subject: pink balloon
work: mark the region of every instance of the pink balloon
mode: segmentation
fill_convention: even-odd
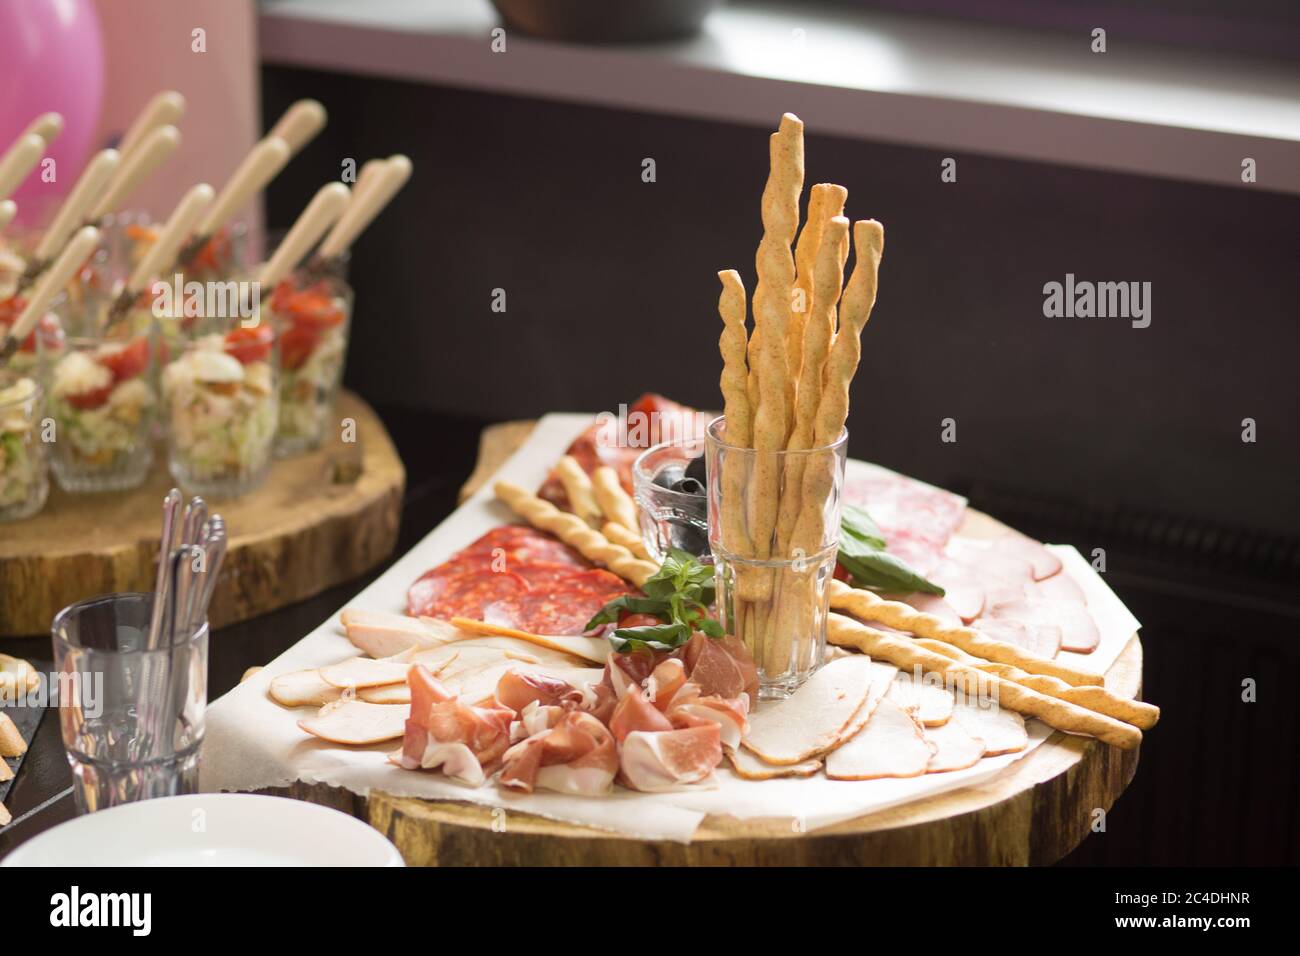
[[[0,150],[5,150],[35,117],[48,111],[58,111],[65,119],[64,130],[45,154],[56,161],[56,182],[42,182],[39,165],[16,192],[22,222],[32,223],[71,188],[87,157],[98,125],[104,83],[104,59],[99,22],[92,0],[4,0],[0,5]]]

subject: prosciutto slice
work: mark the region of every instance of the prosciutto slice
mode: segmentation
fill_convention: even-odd
[[[442,769],[448,777],[473,786],[480,786],[486,778],[485,767],[499,759],[509,747],[510,727],[515,715],[513,711],[500,707],[484,707],[465,704],[443,687],[427,668],[415,663],[408,673],[407,681],[411,689],[410,715],[406,722],[402,751],[395,761],[409,769]]]
[[[504,755],[500,784],[506,788],[527,793],[539,788],[576,795],[599,796],[609,792],[619,767],[619,758],[613,735],[599,720],[586,712],[571,710],[564,713],[553,726],[548,726],[507,750]],[[554,708],[536,708],[534,712],[550,710]]]
[[[719,724],[709,722],[700,726],[657,732],[636,731],[629,734],[622,742],[620,754],[620,780],[629,788],[645,792],[665,792],[700,783],[710,778],[714,769],[722,761],[722,748]]]

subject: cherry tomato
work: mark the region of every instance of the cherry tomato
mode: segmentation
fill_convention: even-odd
[[[18,350],[29,354],[35,351],[38,333],[46,346],[57,349],[61,347],[64,341],[63,331],[57,316],[52,313],[47,313],[38,320],[36,328],[23,340]],[[26,306],[26,300],[17,297],[0,301],[0,331],[16,322]]]
[[[100,355],[98,360],[113,373],[115,383],[132,378],[142,373],[148,365],[149,355],[149,344],[146,338],[140,337],[116,352]]]
[[[264,360],[270,355],[274,337],[272,329],[265,322],[251,327],[237,327],[225,336],[225,351],[245,365]]]
[[[293,324],[283,331],[281,337],[281,368],[288,371],[298,370],[305,363],[319,342],[320,333],[310,326]]]
[[[81,410],[90,410],[100,407],[106,403],[115,385],[111,382],[99,388],[77,394],[65,395],[65,400],[74,407]]]
[[[339,325],[344,319],[344,313],[330,293],[325,283],[318,283],[306,289],[298,290],[294,287],[291,280],[285,280],[277,286],[272,296],[271,305],[276,314],[287,321],[306,326],[323,329]]]

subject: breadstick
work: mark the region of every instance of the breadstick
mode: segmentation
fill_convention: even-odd
[[[649,556],[641,536],[614,522],[605,522],[601,530],[605,537],[615,544],[625,548],[638,558],[648,560]]]
[[[1129,723],[1143,730],[1150,730],[1158,721],[1160,712],[1158,707],[1144,702],[1123,698],[1097,685],[1074,687],[1055,677],[1030,674],[1012,665],[984,661],[942,641],[922,638],[913,640],[918,645],[978,670],[993,674],[1041,693]]]
[[[843,432],[848,411],[849,388],[860,359],[860,335],[871,314],[876,295],[877,275],[883,248],[883,229],[875,220],[861,220],[854,224],[854,245],[856,260],[853,272],[841,298],[838,331],[825,363],[824,382],[818,402],[813,432],[813,447],[823,447],[835,443]],[[833,486],[835,462],[829,459],[805,468],[799,514],[791,540],[792,547],[812,555],[820,549],[825,530],[824,506]]]
[[[849,220],[836,215],[827,222],[817,258],[812,286],[813,309],[806,324],[803,347],[799,350],[803,360],[796,397],[793,430],[787,446],[790,450],[807,450],[812,446],[823,365],[830,347],[848,247]],[[787,461],[785,488],[791,490],[782,496],[777,522],[777,540],[783,551],[789,549],[801,502],[798,490],[802,488],[804,469],[803,456],[794,456]]]
[[[887,600],[869,591],[852,588],[842,581],[830,581],[830,605],[834,610],[846,612],[862,620],[880,624],[953,645],[970,654],[992,662],[1014,665],[1029,673],[1055,677],[1073,686],[1101,685],[1105,682],[1102,676],[1036,657],[1014,644],[992,640],[973,628],[947,624],[939,617],[918,611],[906,604]]]
[[[590,476],[596,500],[605,518],[634,532],[639,530],[636,506],[633,500],[624,489],[616,471],[608,466],[599,466]]]
[[[736,270],[725,270],[717,273],[722,286],[718,307],[724,328],[719,340],[719,347],[723,362],[720,385],[724,400],[724,413],[727,426],[725,438],[728,444],[741,447],[750,447],[752,439],[752,412],[746,390],[746,295],[742,280]]]
[[[555,470],[564,487],[572,512],[593,527],[599,527],[602,522],[602,512],[595,496],[592,481],[574,456],[565,454],[557,464]]]
[[[988,692],[996,695],[998,705],[1028,716],[1036,717],[1055,729],[1094,736],[1105,742],[1126,750],[1135,749],[1142,741],[1142,732],[1132,725],[1041,693],[995,675],[983,672],[916,644],[909,639],[881,632],[837,613],[831,613],[828,622],[828,639],[837,645],[854,647],[872,657],[908,670],[918,666],[927,671],[939,674],[969,695]]]
[[[796,273],[794,300],[791,310],[791,320],[787,332],[787,356],[790,379],[797,388],[802,381],[803,362],[802,358],[808,318],[812,315],[817,301],[814,274],[827,223],[833,218],[842,215],[848,191],[840,185],[822,183],[811,186],[806,220],[797,240],[795,253]],[[838,302],[840,289],[838,285],[832,292]]]
[[[564,512],[518,485],[505,481],[498,481],[494,487],[495,494],[517,514],[535,527],[555,534],[560,540],[576,549],[586,558],[605,567],[639,587],[660,569],[652,562],[638,559],[627,549],[611,542],[575,515]]]
[[[725,439],[728,445],[750,448],[752,441],[752,414],[747,383],[745,318],[746,314],[745,288],[736,270],[725,270],[718,273],[723,289],[717,306],[725,327],[718,342],[724,365],[719,382],[724,397]],[[744,499],[746,462],[727,453],[723,462],[722,489],[723,495],[721,519],[724,547],[733,554],[749,555],[752,547],[745,521],[745,504]]]
[[[753,448],[764,453],[785,448],[790,410],[786,406],[787,357],[785,340],[795,269],[790,247],[798,225],[799,201],[803,178],[803,124],[791,113],[782,117],[780,130],[770,138],[770,174],[762,199],[762,219],[765,231],[756,255],[757,282],[754,294],[755,332],[762,338],[757,361],[758,405],[754,412]],[[748,507],[750,531],[754,557],[762,559],[769,557],[777,514],[780,477],[775,456],[762,454],[755,456]]]

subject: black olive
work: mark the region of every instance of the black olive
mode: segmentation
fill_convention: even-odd
[[[685,476],[696,480],[702,485],[706,483],[707,479],[706,468],[706,460],[705,456],[701,455],[691,459],[685,470]]]
[[[653,483],[658,486],[671,490],[683,478],[684,470],[680,465],[672,464],[668,464],[655,474]]]
[[[673,491],[689,495],[702,496],[706,495],[706,489],[703,483],[692,477],[683,477],[672,486]]]

